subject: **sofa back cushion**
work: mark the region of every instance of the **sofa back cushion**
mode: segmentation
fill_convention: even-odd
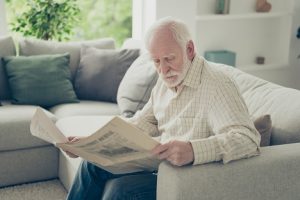
[[[120,83],[123,77],[127,70],[135,59],[139,56],[139,50],[137,49],[107,50],[109,49],[98,49],[91,47],[83,46],[81,52],[81,58],[80,62],[75,78],[74,84],[76,93],[79,99],[88,100],[94,100],[112,102],[116,102],[117,96],[117,91]]]
[[[72,81],[74,78],[74,76],[78,67],[80,59],[80,50],[82,45],[85,45],[94,47],[102,49],[113,49],[115,48],[115,44],[113,39],[109,38],[104,38],[96,40],[85,41],[71,42],[62,42],[48,41],[36,39],[26,39],[24,38],[19,41],[19,47],[20,55],[27,56],[33,55],[50,54],[54,54],[69,53],[70,55],[70,65]]]
[[[12,56],[16,55],[16,52],[14,43],[12,38],[10,37],[0,37],[0,100],[6,100],[11,98],[8,82],[6,74],[4,70],[4,66],[1,60],[2,57],[7,56]]]
[[[258,132],[260,133],[261,137],[260,146],[269,146],[270,144],[271,135],[272,131],[272,123],[271,116],[268,114],[261,116],[255,119],[254,121],[254,125]]]
[[[117,102],[123,116],[128,117],[132,117],[137,111],[142,109],[149,99],[153,88],[157,81],[158,77],[154,64],[150,57],[149,53],[144,53],[135,60],[130,67],[124,76],[120,84],[117,95]]]
[[[272,121],[272,126],[271,145],[276,145],[280,144],[300,142],[300,125],[299,121],[300,117],[300,91],[295,89],[288,88],[272,83],[249,74],[243,72],[235,68],[228,66],[220,65],[232,78],[236,83],[240,90],[244,98],[249,110],[250,115],[257,117],[266,114],[270,114]]]

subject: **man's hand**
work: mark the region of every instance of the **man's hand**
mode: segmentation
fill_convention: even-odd
[[[68,140],[67,145],[69,143],[73,143],[79,141],[82,137],[71,136],[67,138]],[[72,158],[77,158],[78,156],[70,152],[63,149],[61,149],[65,152],[66,152],[67,155]]]
[[[194,154],[192,146],[190,142],[187,142],[174,140],[169,142],[165,144],[161,144],[155,147],[151,152],[154,155],[158,156],[159,159],[165,159],[167,160],[174,165],[179,166],[181,166],[192,163],[194,160]]]

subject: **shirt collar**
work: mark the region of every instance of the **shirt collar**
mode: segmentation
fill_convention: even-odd
[[[175,88],[175,87],[169,89],[175,93],[179,94],[182,90],[184,86],[187,86],[195,89],[196,88],[200,85],[201,80],[201,76],[204,63],[204,59],[203,58],[196,55],[190,65],[187,73],[183,81],[179,87],[177,92]]]

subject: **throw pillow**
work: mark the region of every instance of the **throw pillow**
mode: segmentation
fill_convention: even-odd
[[[75,94],[71,81],[71,76],[69,66],[69,54],[63,54],[61,55],[47,55],[31,56],[27,57],[23,56],[15,57],[4,57],[3,59],[12,94],[12,103],[17,104],[21,104],[38,105],[44,107],[48,107],[63,103],[72,103],[79,102]]]
[[[91,47],[83,46],[81,52],[81,58],[80,62],[75,78],[75,90],[77,95],[79,99],[94,100],[113,102],[116,102],[117,91],[120,83],[123,77],[127,70],[134,60],[138,57],[139,53],[138,49],[109,50],[105,49],[98,49]]]
[[[255,128],[257,129],[261,136],[261,141],[260,146],[269,146],[270,144],[271,135],[272,129],[272,125],[271,116],[269,115],[264,115],[255,119],[254,122]]]
[[[16,54],[15,46],[13,41],[12,37],[8,36],[10,37],[0,37],[0,99],[4,100],[11,99],[11,97],[9,89],[8,82],[4,68],[2,61],[1,63],[1,58],[7,56],[15,56]]]
[[[118,105],[121,111],[121,114],[126,117],[132,117],[136,111],[142,109],[149,99],[151,94],[152,89],[157,82],[158,74],[157,74],[153,63],[148,53],[145,53],[140,56],[130,67],[126,73],[120,84],[118,91],[117,98]]]
[[[56,54],[69,53],[70,55],[70,67],[72,80],[73,80],[80,60],[80,54],[81,46],[84,45],[91,46],[102,49],[113,49],[115,48],[115,44],[113,39],[109,38],[105,38],[94,40],[81,41],[75,42],[62,42],[48,41],[37,39],[33,39],[23,38],[19,43],[20,55],[23,56],[39,55],[46,54]]]

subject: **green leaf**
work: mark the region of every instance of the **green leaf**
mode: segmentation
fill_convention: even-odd
[[[7,10],[10,14],[7,19],[11,30],[23,34],[30,34],[35,37],[44,38],[48,38],[52,40],[71,40],[93,39],[101,37],[112,37],[116,39],[117,47],[121,45],[125,38],[131,37],[132,26],[131,17],[132,0],[95,0],[89,1],[67,0],[7,0]],[[45,22],[48,26],[44,26]]]
[[[79,21],[79,17],[80,13],[78,12],[79,8],[77,4],[73,4],[76,0],[71,1],[67,0],[63,0],[59,3],[54,0],[29,0],[24,2],[28,8],[22,12],[13,20],[12,25],[12,30],[18,32],[22,33],[24,35],[29,36],[27,35],[33,36],[44,39],[55,39],[60,40],[64,38],[68,38],[72,32],[76,21]],[[59,31],[55,30],[59,28]]]

